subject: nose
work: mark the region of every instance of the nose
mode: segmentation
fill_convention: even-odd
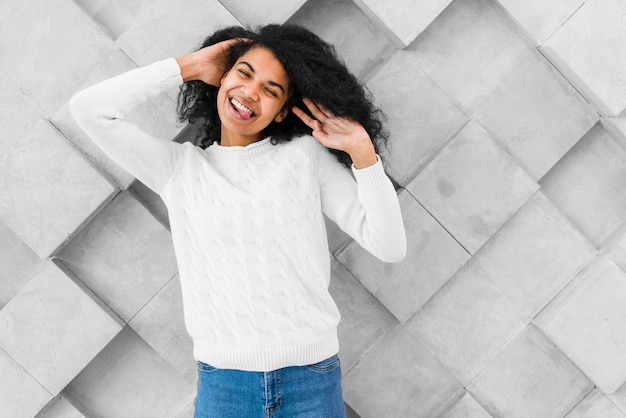
[[[246,98],[251,99],[249,100],[254,101],[258,100],[258,88],[256,85],[252,84],[247,84],[249,85],[242,86],[240,89],[241,94]]]

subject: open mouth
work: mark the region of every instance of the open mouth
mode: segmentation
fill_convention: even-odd
[[[233,98],[230,98],[230,103],[233,109],[239,114],[241,118],[245,120],[249,120],[251,118],[255,115],[254,111],[248,107],[240,101],[235,97],[231,97]]]

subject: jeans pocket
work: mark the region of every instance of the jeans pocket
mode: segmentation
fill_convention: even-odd
[[[200,361],[197,361],[197,367],[200,372],[212,372],[218,370],[218,369],[208,364],[204,363]]]
[[[317,363],[305,366],[309,370],[317,372],[327,372],[335,369],[340,367],[340,361],[337,355],[336,355]]]

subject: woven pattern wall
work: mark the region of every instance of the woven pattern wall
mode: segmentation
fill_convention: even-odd
[[[333,225],[328,223],[333,271],[331,289],[343,316],[340,333],[344,396],[351,416],[367,418],[396,417],[551,417],[626,418],[626,49],[626,2],[619,0],[270,0],[245,1],[225,0],[3,0],[0,4],[0,316],[0,417],[81,418],[191,417],[197,376],[190,341],[184,329],[177,273],[165,210],[158,198],[104,156],[77,127],[66,108],[69,98],[81,88],[135,67],[188,52],[207,34],[228,24],[301,23],[335,45],[349,67],[366,83],[387,115],[393,140],[383,156],[388,174],[396,181],[408,235],[408,259],[395,265],[378,262]],[[149,131],[164,138],[183,138],[189,131],[175,122],[175,90],[138,109],[131,118]]]

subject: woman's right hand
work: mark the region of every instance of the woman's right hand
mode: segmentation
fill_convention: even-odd
[[[228,69],[226,68],[228,54],[232,46],[238,42],[242,42],[242,39],[230,39],[216,44],[205,47],[195,52],[175,58],[181,70],[183,81],[200,80],[209,85],[220,86],[220,81]]]

